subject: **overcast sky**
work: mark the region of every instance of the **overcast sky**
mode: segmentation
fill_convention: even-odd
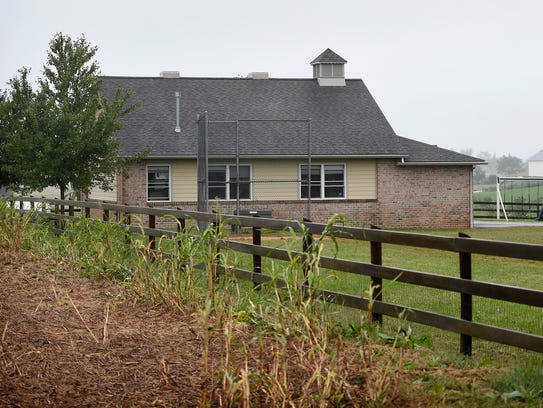
[[[346,73],[347,78],[362,78],[397,134],[458,151],[472,148],[474,155],[484,150],[499,155],[509,154],[526,159],[543,149],[540,124],[543,119],[543,0],[354,0],[350,1],[292,0],[209,0],[205,1],[163,0],[154,1],[132,0],[0,0],[0,88],[7,88],[6,82],[23,66],[30,67],[35,75],[40,74],[53,33],[62,32],[75,38],[84,34],[88,41],[99,48],[97,58],[103,75],[156,76],[163,70],[179,70],[182,76],[236,77],[254,71],[268,71],[273,78],[309,78],[312,74],[309,62],[328,47],[347,60]]]

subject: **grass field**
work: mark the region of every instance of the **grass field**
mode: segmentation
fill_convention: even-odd
[[[539,262],[489,256],[473,255],[473,280],[543,290],[543,265]],[[543,335],[543,321],[540,308],[513,304],[484,298],[474,297],[474,321],[527,332],[539,335]],[[383,265],[458,277],[459,272],[458,254],[442,251],[383,244]],[[385,301],[453,316],[458,318],[460,307],[460,294],[396,282],[384,281],[382,290]],[[543,244],[543,228],[523,227],[486,229],[467,229],[462,231],[474,238],[516,242]],[[370,285],[370,278],[336,271],[322,270],[318,285],[324,288],[362,296],[368,292]],[[369,243],[344,239],[338,239],[338,253],[330,240],[326,241],[323,255],[366,262],[370,261]],[[415,335],[423,339],[437,351],[457,351],[459,347],[458,335],[421,325],[413,324]],[[520,354],[532,354],[514,348],[476,340],[474,344],[475,354],[482,359],[515,358]],[[346,325],[356,324],[361,312],[344,308],[332,308],[338,316],[338,320]],[[301,250],[301,244],[283,238],[279,239],[267,238],[264,245],[276,248],[288,248],[292,250]],[[458,232],[449,229],[412,230],[412,232],[445,236],[457,236]],[[264,260],[264,273],[271,270],[280,271],[282,263],[278,261]],[[241,268],[251,269],[250,256],[238,256],[237,261]],[[397,323],[395,319],[385,317],[385,329],[394,330]]]
[[[512,186],[509,182],[505,182],[500,189],[503,201],[515,201],[523,196],[524,202],[543,202],[543,184],[535,182],[531,184],[526,183],[524,186]],[[473,194],[474,201],[496,201],[496,192],[495,187],[487,187],[482,191],[478,191]]]

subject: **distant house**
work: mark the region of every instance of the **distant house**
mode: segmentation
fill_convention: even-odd
[[[528,159],[528,175],[530,176],[534,176],[543,177],[543,150],[540,151]]]
[[[226,213],[233,213],[236,208],[272,211],[274,218],[299,219],[306,216],[310,204],[312,221],[324,222],[334,213],[346,214],[351,225],[375,225],[386,227],[469,227],[472,219],[472,173],[475,165],[484,164],[482,160],[399,136],[395,133],[361,79],[345,79],[345,59],[328,49],[311,62],[314,78],[294,79],[270,78],[266,72],[251,73],[245,78],[202,78],[180,77],[178,72],[163,72],[160,77],[103,77],[104,91],[110,95],[118,88],[129,90],[142,106],[124,117],[124,128],[115,135],[122,141],[122,154],[131,157],[149,147],[150,153],[146,159],[130,169],[130,178],[118,176],[116,188],[111,197],[122,203],[195,209],[197,197],[198,116],[206,111],[209,119],[209,148],[208,193],[212,206]]]

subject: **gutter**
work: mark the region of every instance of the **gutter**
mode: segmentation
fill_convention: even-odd
[[[402,157],[402,161],[396,165],[400,166],[404,166],[407,167],[414,166],[412,167],[419,166],[454,166],[481,165],[486,165],[489,163],[485,162],[405,162]]]
[[[392,156],[390,155],[318,155],[312,154],[311,157],[321,159],[392,159],[403,158],[399,155]],[[292,159],[307,158],[307,154],[303,155],[240,155],[240,158],[247,159]],[[195,156],[147,156],[143,159],[160,160],[171,160],[175,159],[184,160],[194,160],[198,158]],[[230,159],[235,158],[235,154],[231,154],[227,155],[209,155],[209,159]],[[123,156],[126,157],[134,157],[132,156]]]

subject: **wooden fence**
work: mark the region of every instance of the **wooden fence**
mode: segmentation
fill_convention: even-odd
[[[509,218],[518,219],[529,219],[533,220],[536,219],[543,209],[543,203],[536,202],[532,203],[519,201],[515,202],[509,202],[511,201],[503,203]],[[473,204],[474,218],[496,218],[496,201],[474,201]],[[500,215],[504,217],[502,209],[500,205]]]
[[[348,307],[367,311],[371,301],[373,315],[379,322],[384,315],[398,318],[401,314],[410,321],[460,334],[460,352],[471,356],[473,337],[543,353],[543,336],[485,324],[472,321],[473,307],[472,297],[475,296],[543,308],[543,291],[471,280],[472,254],[478,254],[538,261],[543,261],[543,245],[473,239],[461,232],[458,237],[449,237],[381,230],[376,228],[360,228],[341,226],[334,226],[331,233],[337,237],[370,242],[371,258],[370,263],[321,256],[320,267],[352,274],[368,276],[374,285],[379,284],[384,288],[373,300],[345,293],[320,289],[320,293],[329,301]],[[156,217],[169,216],[179,220],[179,225],[184,227],[185,221],[190,219],[201,223],[222,223],[252,228],[252,243],[227,240],[222,246],[231,250],[252,255],[254,269],[248,270],[237,268],[232,271],[236,277],[259,284],[272,281],[277,286],[286,284],[262,272],[262,257],[289,261],[294,253],[261,245],[261,233],[262,229],[279,231],[289,227],[300,232],[299,222],[247,216],[222,215],[173,209],[119,205],[96,202],[42,199],[31,197],[19,197],[16,201],[29,203],[44,212],[44,216],[55,219],[71,218],[91,215],[91,210],[101,212],[104,221],[125,216],[130,220],[132,215],[144,215],[148,217],[148,226],[125,225],[128,230],[147,234],[151,241],[161,236],[175,236],[176,231],[156,228]],[[458,277],[454,277],[387,266],[382,266],[382,247],[383,243],[453,252],[458,254]],[[390,280],[457,293],[460,297],[460,316],[455,317],[387,302],[382,297],[387,295],[383,280]],[[322,234],[325,224],[305,222],[305,226],[311,234]],[[297,254],[304,263],[305,256],[303,250]],[[307,246],[311,236],[306,238],[304,250]],[[301,283],[302,289],[307,289],[307,283]]]

